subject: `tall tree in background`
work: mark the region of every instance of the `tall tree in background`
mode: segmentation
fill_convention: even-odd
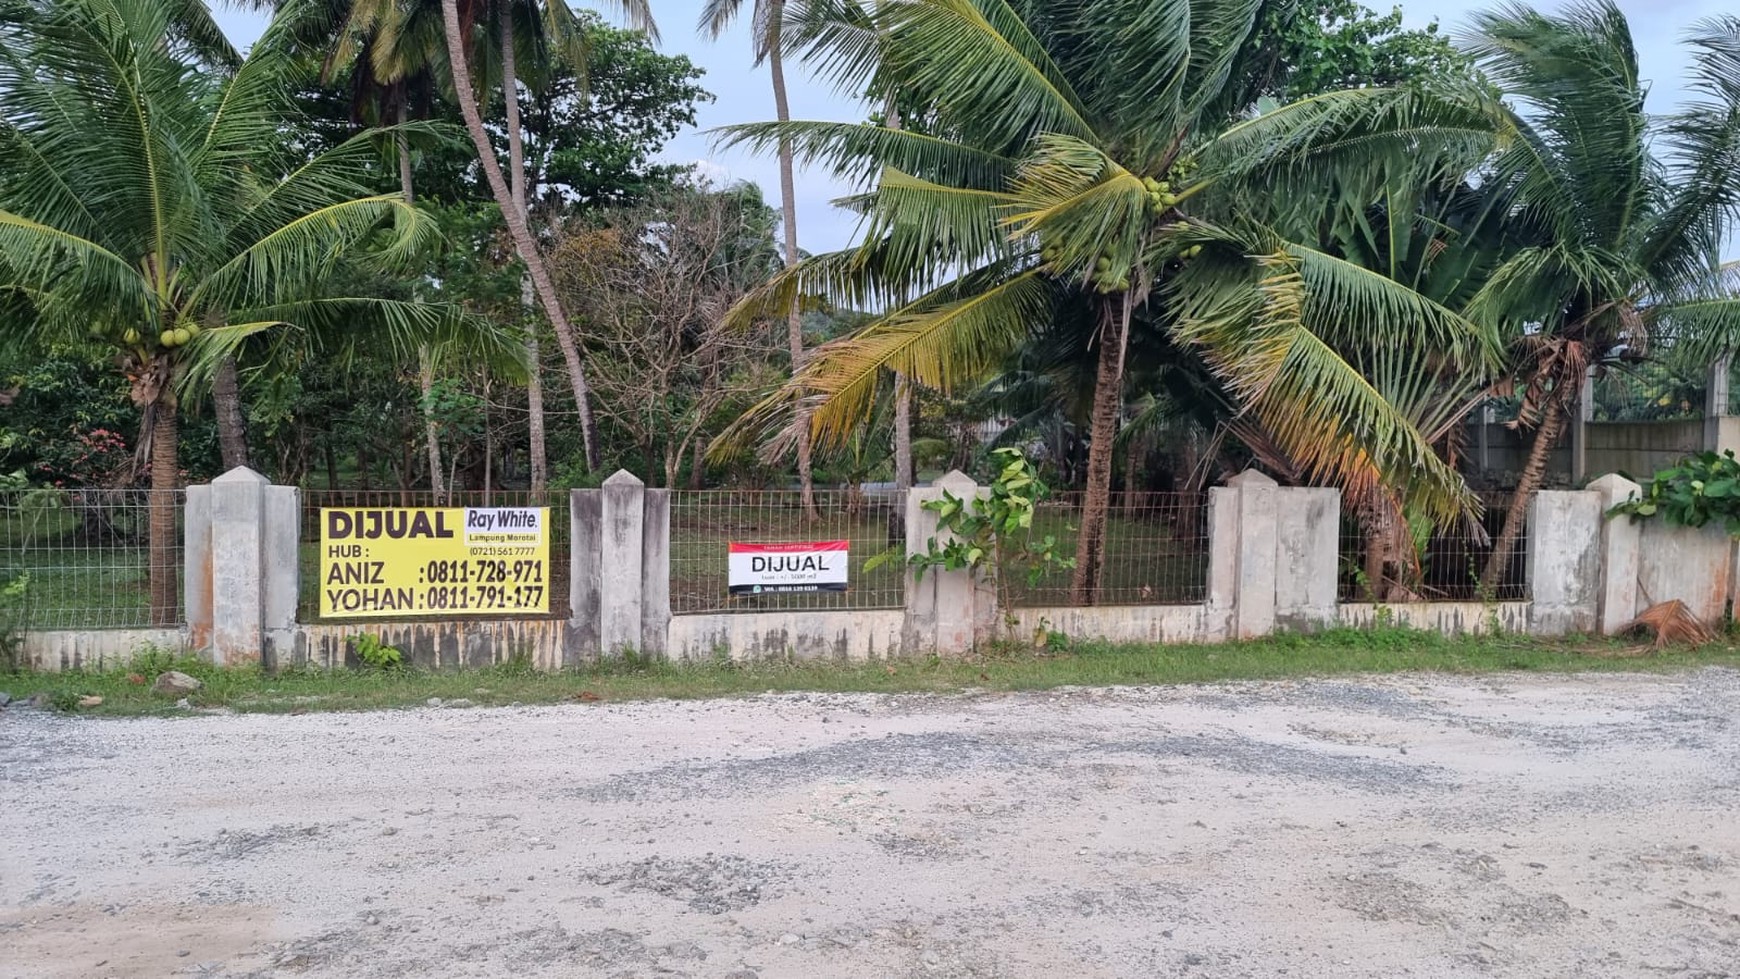
[[[696,444],[707,440],[728,418],[783,381],[769,365],[777,353],[776,337],[766,324],[742,331],[725,322],[725,312],[750,289],[762,283],[780,267],[773,214],[752,184],[717,190],[703,186],[681,185],[654,193],[641,203],[590,214],[565,231],[552,255],[552,265],[568,306],[585,316],[597,344],[592,377],[601,397],[601,411],[615,429],[631,435],[649,472],[662,472],[662,485],[674,487]]]
[[[362,184],[378,135],[371,132],[301,161],[282,147],[291,109],[288,60],[271,28],[232,74],[208,69],[173,27],[176,5],[158,0],[59,0],[10,7],[0,22],[0,288],[12,300],[0,304],[0,336],[89,336],[113,345],[130,384],[150,469],[149,570],[153,621],[171,623],[178,607],[174,553],[178,477],[178,389],[189,377],[236,351],[248,337],[288,323],[301,329],[275,332],[281,343],[322,342],[343,328],[375,328],[377,343],[410,344],[450,324],[449,309],[331,293],[327,285],[338,262],[380,239],[382,261],[417,255],[434,233],[430,220],[395,194],[372,194]]]
[[[1740,301],[1716,271],[1720,248],[1740,223],[1740,17],[1704,20],[1689,34],[1693,98],[1676,114],[1650,116],[1629,24],[1612,0],[1586,0],[1552,16],[1519,6],[1477,16],[1467,42],[1481,69],[1502,94],[1508,123],[1518,133],[1482,172],[1482,184],[1499,197],[1524,242],[1469,303],[1475,317],[1506,329],[1522,401],[1519,422],[1535,429],[1534,440],[1481,581],[1487,589],[1497,586],[1524,523],[1529,499],[1542,482],[1547,461],[1592,367],[1624,352],[1634,356],[1663,334],[1716,351],[1740,341]]]
[[[403,125],[410,117],[414,100],[427,110],[441,53],[441,25],[437,8],[429,2],[401,3],[396,0],[294,0],[280,5],[288,9],[299,41],[319,55],[321,83],[346,76],[351,93],[353,121],[377,124],[392,120]],[[445,491],[438,422],[434,408],[436,352],[425,346],[417,354],[423,433],[431,486],[438,500]],[[400,190],[407,204],[416,201],[411,145],[407,130],[400,128],[394,144]]]
[[[597,429],[577,337],[561,303],[524,209],[516,205],[513,189],[503,172],[481,114],[479,93],[470,68],[467,50],[476,27],[477,6],[468,2],[462,18],[458,0],[441,0],[445,39],[456,99],[489,187],[503,213],[505,223],[561,349],[579,414],[588,467],[596,468],[600,461]],[[619,5],[631,24],[651,33],[655,30],[648,6],[641,0],[623,0]],[[573,19],[573,13],[559,0],[551,0],[542,8],[557,18]]]
[[[785,73],[785,45],[783,39],[786,17],[786,0],[755,0],[750,14],[754,61],[757,66],[765,60],[769,67],[775,103],[776,120],[783,124],[791,120]],[[785,263],[788,269],[797,266],[800,260],[796,214],[793,149],[789,140],[781,138],[776,141],[779,163]],[[806,426],[800,426],[794,441],[802,505],[807,514],[815,514],[812,469],[812,437]],[[698,26],[699,31],[715,40],[725,32],[741,11],[743,0],[706,0]],[[794,300],[785,311],[792,373],[795,377],[805,363],[803,328],[798,303]]]

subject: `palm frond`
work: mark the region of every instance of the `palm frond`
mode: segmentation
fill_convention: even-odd
[[[1460,83],[1398,89],[1374,88],[1333,92],[1302,99],[1233,125],[1208,138],[1192,155],[1202,168],[1199,180],[1243,183],[1263,191],[1307,195],[1331,183],[1359,182],[1368,201],[1381,184],[1407,182],[1430,184],[1463,177],[1511,137],[1513,119],[1483,91]]]
[[[1046,49],[1002,0],[887,0],[878,19],[884,38],[885,58],[892,73],[922,100],[935,105],[951,130],[957,129],[976,145],[999,149],[1017,147],[1039,132],[1059,132],[1092,139],[1094,133],[1085,108]]]
[[[795,159],[809,165],[820,165],[839,178],[853,183],[866,182],[888,167],[932,182],[970,189],[1001,190],[1014,169],[1013,160],[961,142],[901,129],[894,129],[863,123],[795,121],[740,124],[716,130],[715,146],[722,148],[746,148],[759,153],[774,152],[783,140],[790,143]]]
[[[1092,145],[1070,136],[1054,135],[1042,136],[1021,166],[1002,222],[1013,236],[1035,236],[1057,247],[1060,256],[1052,266],[1065,275],[1087,274],[1101,257],[1108,260],[1115,274],[1127,272],[1140,256],[1143,232],[1148,228],[1147,192],[1141,180]]]
[[[27,291],[34,297],[35,312],[46,324],[67,325],[62,314],[74,317],[86,303],[109,307],[145,321],[156,313],[152,292],[136,266],[97,243],[7,211],[0,211],[0,269],[8,286]]]
[[[1659,217],[1653,223],[1641,248],[1640,264],[1660,278],[1676,282],[1696,282],[1707,277],[1710,260],[1724,248],[1723,236],[1740,224],[1740,17],[1728,16],[1699,22],[1687,38],[1693,59],[1691,91],[1697,94],[1663,122],[1663,140],[1667,149],[1663,177],[1671,194]]]
[[[1611,0],[1583,0],[1552,16],[1513,4],[1477,16],[1466,42],[1479,67],[1515,104],[1516,137],[1492,164],[1493,178],[1513,184],[1518,206],[1536,213],[1562,241],[1579,240],[1593,246],[1622,251],[1637,232],[1636,220],[1653,208],[1646,136],[1648,125],[1631,32],[1623,14]]]
[[[838,91],[856,96],[874,88],[873,79],[882,63],[882,35],[877,26],[872,6],[860,0],[802,0],[785,4],[782,37],[788,51],[797,54],[815,74],[832,82]]]
[[[339,257],[351,253],[390,217],[394,221],[386,241],[371,254],[375,260],[387,265],[419,254],[440,235],[432,217],[394,193],[341,201],[295,217],[242,248],[191,288],[186,304],[191,309],[252,306],[297,295],[320,281]]]
[[[1452,520],[1474,510],[1475,500],[1460,476],[1438,456],[1416,427],[1364,375],[1307,326],[1310,287],[1291,255],[1279,253],[1258,258],[1255,277],[1242,258],[1234,261],[1199,260],[1170,283],[1167,294],[1180,313],[1179,339],[1200,348],[1229,391],[1308,477],[1328,479],[1356,495],[1387,489],[1398,492],[1441,520]]]
[[[915,270],[927,264],[948,268],[973,267],[1006,254],[1008,240],[996,220],[1000,209],[1010,203],[1010,196],[994,191],[966,189],[936,184],[888,168],[876,188],[865,231],[868,240],[877,241],[889,267]]]
[[[979,382],[1027,334],[1045,320],[1055,299],[1055,285],[1034,272],[1016,272],[1004,266],[990,266],[974,271],[874,321],[857,334],[820,346],[793,380],[747,412],[716,440],[714,452],[791,432],[789,423],[801,406],[809,417],[817,444],[838,446],[868,414],[881,375],[892,370],[945,395]]]

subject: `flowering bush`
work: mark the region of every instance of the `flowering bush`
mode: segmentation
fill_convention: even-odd
[[[51,443],[40,448],[42,457],[36,466],[38,476],[45,483],[60,488],[111,486],[128,482],[134,468],[132,452],[124,436],[105,428],[94,428],[88,431],[76,433],[72,439]]]

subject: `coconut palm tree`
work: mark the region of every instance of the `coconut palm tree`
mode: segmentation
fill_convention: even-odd
[[[1713,352],[1740,342],[1740,301],[1715,271],[1721,246],[1740,223],[1740,18],[1729,16],[1703,21],[1690,32],[1692,100],[1670,116],[1649,115],[1627,18],[1611,0],[1585,0],[1553,16],[1513,5],[1478,16],[1465,42],[1484,73],[1503,94],[1507,124],[1518,134],[1482,171],[1482,183],[1498,196],[1525,240],[1469,303],[1471,315],[1507,331],[1515,385],[1522,391],[1520,424],[1534,428],[1534,439],[1481,584],[1496,587],[1522,528],[1529,498],[1542,482],[1548,459],[1592,367],[1645,353],[1653,340],[1669,334]]]
[[[876,7],[874,32],[855,32],[840,45],[836,63],[856,66],[870,59],[918,103],[933,107],[935,136],[871,125],[781,121],[733,128],[728,139],[762,149],[789,142],[795,154],[876,186],[846,203],[864,213],[862,244],[789,269],[736,313],[765,316],[812,292],[849,306],[894,306],[861,333],[818,350],[787,389],[744,421],[745,428],[789,419],[798,405],[801,430],[836,440],[863,416],[878,372],[893,369],[944,393],[984,378],[1019,342],[1061,326],[1096,357],[1085,498],[1073,591],[1078,603],[1093,600],[1101,567],[1115,437],[1124,397],[1125,356],[1133,329],[1161,329],[1206,360],[1241,406],[1308,477],[1332,478],[1357,489],[1381,482],[1400,487],[1432,513],[1453,517],[1473,505],[1466,488],[1417,428],[1343,354],[1348,349],[1380,348],[1487,369],[1495,351],[1491,332],[1402,284],[1252,222],[1236,206],[1256,179],[1335,183],[1352,199],[1373,200],[1388,181],[1445,179],[1480,160],[1500,136],[1497,122],[1467,93],[1376,89],[1331,93],[1239,121],[1252,96],[1241,68],[1261,0],[1202,0],[1184,5],[1112,0],[1090,6],[1001,0],[887,0]]]
[[[151,603],[155,620],[168,622],[177,607],[173,561],[179,390],[258,335],[267,346],[316,345],[331,351],[346,331],[360,329],[371,343],[411,344],[457,321],[450,308],[334,294],[325,286],[340,262],[376,245],[375,260],[389,263],[415,255],[435,237],[434,223],[395,194],[372,195],[363,184],[379,133],[367,133],[311,158],[296,158],[283,137],[292,113],[281,35],[271,28],[232,74],[208,69],[173,28],[176,5],[162,0],[41,0],[10,6],[0,21],[0,287],[12,300],[0,305],[0,335],[85,336],[113,345],[141,414],[141,451],[148,453],[151,489],[149,535]]]

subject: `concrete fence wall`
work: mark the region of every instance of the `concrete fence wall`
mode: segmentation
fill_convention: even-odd
[[[1619,476],[1606,476],[1580,491],[1539,493],[1531,510],[1526,554],[1531,601],[1375,605],[1337,603],[1340,496],[1336,490],[1284,487],[1252,470],[1209,492],[1207,594],[1201,604],[998,609],[993,584],[963,571],[907,575],[904,608],[671,614],[670,495],[620,471],[597,490],[574,490],[570,503],[570,616],[566,619],[299,622],[301,494],[243,469],[188,490],[185,526],[186,625],[180,630],[59,631],[27,634],[24,656],[39,669],[89,667],[122,661],[143,646],[184,646],[224,665],[340,667],[357,663],[353,639],[365,633],[402,650],[413,664],[433,668],[482,666],[520,656],[543,669],[570,667],[626,651],[677,658],[861,660],[923,654],[960,655],[1004,635],[1022,638],[1049,631],[1120,642],[1196,643],[1260,637],[1279,631],[1394,622],[1456,635],[1499,630],[1545,636],[1620,630],[1652,603],[1678,598],[1707,620],[1719,619],[1735,596],[1737,545],[1718,528],[1692,530],[1604,515],[1639,487]],[[911,493],[906,502],[909,553],[943,532],[926,503],[946,491],[966,499],[984,490],[958,471]]]

